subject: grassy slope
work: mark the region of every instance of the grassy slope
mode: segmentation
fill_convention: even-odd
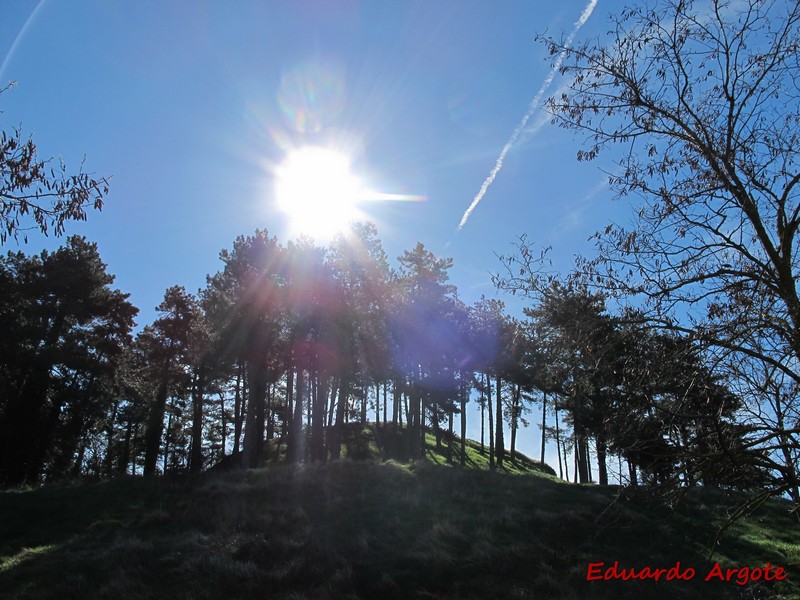
[[[351,424],[346,427],[343,438],[343,457],[358,460],[387,460],[392,459],[407,463],[411,459],[410,448],[413,442],[407,429],[394,427],[387,425],[377,427],[372,424]],[[451,458],[448,462],[448,436],[442,431],[439,446],[433,433],[427,433],[426,442],[425,459],[435,464],[451,464],[460,462],[460,438],[456,437],[452,440]],[[546,464],[531,459],[516,451],[513,461],[506,460],[505,472],[516,474],[542,473],[556,476],[555,471]],[[489,470],[489,456],[486,447],[482,451],[480,443],[467,438],[465,446],[465,468]],[[282,458],[283,452],[280,448],[278,453]]]
[[[271,465],[259,470],[210,473],[191,479],[131,479],[0,493],[0,597],[39,598],[362,598],[737,598],[800,597],[800,527],[787,518],[785,505],[775,502],[725,536],[714,559],[738,566],[771,563],[790,567],[790,579],[778,588],[702,582],[709,568],[707,544],[724,515],[725,495],[707,492],[691,495],[677,514],[654,508],[637,499],[615,501],[615,489],[569,485],[542,474],[518,475],[449,467],[426,461],[411,463],[345,460],[325,465]],[[617,560],[624,566],[672,566],[678,559],[699,573],[692,582],[585,582],[588,562]],[[366,432],[366,444],[348,443],[351,456],[381,450]]]

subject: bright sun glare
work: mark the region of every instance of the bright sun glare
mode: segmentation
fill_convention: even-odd
[[[296,234],[306,234],[319,241],[327,239],[348,226],[350,222],[358,219],[360,212],[358,206],[364,195],[361,181],[351,172],[349,158],[339,152],[321,147],[304,147],[291,152],[275,171],[275,197],[278,208],[288,216],[290,229]]]

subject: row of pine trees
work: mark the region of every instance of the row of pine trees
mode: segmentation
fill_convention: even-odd
[[[547,442],[555,442],[559,475],[585,482],[609,483],[608,466],[616,461],[622,481],[724,484],[747,488],[765,475],[732,459],[747,433],[735,420],[740,400],[720,383],[688,340],[636,327],[635,320],[609,314],[602,298],[583,285],[556,281],[520,320],[509,317],[501,300],[483,298],[471,305],[464,304],[447,276],[453,260],[436,257],[420,243],[390,264],[373,224],[360,223],[323,249],[304,239],[284,245],[264,231],[241,237],[219,255],[223,266],[196,295],[177,285],[167,290],[155,321],[134,333],[137,310],[114,284],[93,243],[73,236],[58,250],[33,256],[12,252],[0,260],[0,485],[6,487],[74,477],[202,471],[224,460],[252,468],[281,446],[288,461],[340,459],[345,423],[374,421],[403,429],[411,440],[410,457],[423,456],[426,430],[447,441],[451,461],[464,464],[469,402],[480,402],[482,445],[487,432],[490,466],[500,468],[513,459],[518,431],[536,409],[536,425],[541,431],[541,461]]]

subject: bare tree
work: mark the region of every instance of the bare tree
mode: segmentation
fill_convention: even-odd
[[[665,0],[641,6],[636,4],[611,18],[610,39],[596,39],[572,48],[552,38],[541,37],[553,54],[566,53],[560,70],[569,77],[570,89],[547,104],[559,125],[587,134],[586,144],[578,153],[578,160],[591,160],[612,146],[621,145],[622,154],[608,179],[618,195],[638,197],[639,205],[632,227],[609,226],[597,235],[599,258],[584,264],[598,283],[610,290],[643,298],[648,322],[686,333],[709,351],[730,374],[751,403],[750,415],[757,428],[752,446],[772,449],[769,466],[780,476],[773,493],[791,492],[798,502],[796,457],[800,442],[795,390],[800,380],[800,299],[797,288],[800,215],[798,129],[800,121],[799,2],[762,0],[700,2]]]

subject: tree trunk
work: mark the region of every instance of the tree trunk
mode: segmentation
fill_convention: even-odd
[[[219,394],[220,405],[221,425],[221,452],[220,459],[226,456],[227,425],[225,403],[225,395],[223,391],[220,391]]]
[[[449,411],[448,426],[447,453],[447,462],[452,464],[453,431],[453,427],[454,415],[452,410]]]
[[[489,435],[489,465],[491,470],[495,470],[495,443],[493,418],[491,386],[491,382],[488,374],[486,374],[487,396],[487,409],[489,424],[488,423]]]
[[[364,385],[361,401],[360,420],[362,424],[367,422],[367,403],[368,391],[369,387],[366,385]]]
[[[238,456],[241,451],[241,439],[243,427],[243,417],[244,411],[242,405],[242,386],[244,366],[240,360],[237,365],[237,371],[235,387],[234,406],[234,439],[233,456]]]
[[[137,471],[137,460],[136,462],[137,454],[137,446],[139,426],[138,422],[133,430],[133,438],[131,444],[131,448],[134,450],[131,454],[132,468],[132,475],[136,477]]]
[[[263,423],[267,378],[265,370],[261,365],[250,363],[247,370],[248,377],[249,399],[247,407],[247,415],[245,423],[244,442],[244,467],[249,468],[255,468],[259,463],[263,446]]]
[[[145,454],[143,472],[145,476],[151,476],[156,474],[156,467],[162,436],[168,389],[167,375],[163,375],[155,396],[154,401],[149,412],[147,424],[145,431]]]
[[[578,456],[579,454],[578,447],[579,443],[577,435],[573,437],[573,483],[578,483],[579,460]],[[583,481],[580,482],[583,483]]]
[[[316,388],[313,400],[312,420],[311,427],[312,458],[316,461],[324,462],[327,457],[324,438],[324,421],[326,412],[325,405],[328,394],[329,378],[326,376],[318,376],[319,382]]]
[[[331,394],[330,401],[329,405],[327,409],[328,412],[327,417],[327,427],[330,431],[332,428],[334,423],[334,419],[336,402],[336,391],[340,386],[341,380],[332,379],[330,386],[331,388],[330,390]]]
[[[349,384],[346,378],[344,377],[340,380],[337,406],[336,411],[335,438],[333,441],[331,451],[333,460],[338,460],[341,456],[341,447],[343,438],[344,422],[344,416],[349,392],[348,388]]]
[[[398,385],[396,379],[393,384],[393,404],[392,419],[392,423],[395,429],[397,429],[399,424],[398,421],[400,417],[400,389]]]
[[[439,452],[441,449],[441,430],[439,425],[439,421],[436,415],[432,413],[431,423],[435,437],[436,448]]]
[[[577,470],[580,483],[589,483],[589,467],[587,447],[587,434],[583,414],[583,395],[576,393],[574,396],[574,407],[573,411],[574,419],[575,447],[576,456],[575,457]]]
[[[166,429],[164,433],[164,445],[163,466],[162,471],[165,476],[168,470],[168,462],[170,446],[170,435],[172,427],[173,416],[174,412],[174,406],[173,409],[168,412],[168,416]]]
[[[387,404],[388,386],[388,382],[384,380],[383,385],[383,423],[386,424],[387,422]]]
[[[127,473],[128,466],[130,462],[132,441],[133,425],[131,420],[129,419],[126,425],[126,432],[122,450],[117,462],[116,469],[117,474],[122,475],[128,474]]]
[[[289,367],[286,374],[286,391],[285,404],[283,412],[282,425],[282,438],[287,438],[290,434],[290,426],[292,419],[294,404],[294,384],[294,373],[293,368]]]
[[[467,391],[466,386],[462,381],[460,393],[461,413],[461,428],[460,435],[461,439],[460,448],[460,464],[464,467],[466,460],[466,436],[467,420],[466,411]]]
[[[410,449],[411,457],[415,459],[420,457],[419,426],[419,420],[418,416],[419,406],[419,392],[416,384],[412,384],[409,391],[406,396],[408,408],[407,420],[410,443]]]
[[[115,471],[114,464],[114,459],[118,452],[117,446],[114,442],[114,427],[117,423],[118,408],[119,408],[118,390],[114,389],[114,398],[110,416],[105,426],[106,442],[106,453],[104,460],[103,476],[109,478],[113,476]]]
[[[192,393],[192,436],[189,463],[191,473],[196,473],[201,471],[203,467],[202,440],[203,427],[203,407],[205,387],[206,369],[203,363],[199,367]]]
[[[543,465],[545,462],[546,434],[546,421],[547,395],[548,394],[544,393],[542,402],[543,406],[542,410],[541,439],[541,444],[540,461]]]
[[[416,400],[418,404],[417,415],[417,427],[419,443],[418,445],[419,457],[424,457],[426,449],[425,423],[426,395],[419,389],[416,394]]]
[[[275,419],[274,390],[274,383],[270,382],[267,386],[266,395],[266,418],[265,416],[266,424],[266,438],[267,442],[275,438]]]
[[[607,456],[607,444],[604,436],[600,434],[597,437],[596,444],[598,467],[598,481],[600,485],[608,485],[608,474],[606,462]]]
[[[633,487],[638,487],[638,481],[636,465],[631,461],[627,460],[628,465],[630,485]]]
[[[512,411],[511,429],[510,460],[514,464],[516,448],[516,439],[520,410],[520,396],[521,394],[519,385],[514,385]]]
[[[294,413],[291,422],[290,433],[288,441],[287,456],[288,463],[299,463],[303,457],[303,403],[306,392],[305,375],[302,368],[298,368],[296,375],[296,391],[294,405]]]
[[[480,402],[481,414],[481,429],[480,436],[481,454],[485,454],[485,430],[486,414],[485,416],[486,408],[486,403],[485,390],[481,392]]]
[[[559,474],[559,478],[564,480],[564,476],[562,466],[561,442],[560,435],[559,410],[557,400],[556,398],[555,402],[556,437],[556,447],[558,459]],[[567,474],[567,479],[569,477]]]
[[[319,373],[313,370],[309,370],[307,382],[306,384],[307,388],[306,397],[307,395],[307,401],[305,405],[305,410],[306,418],[305,422],[306,426],[306,431],[310,432],[312,421],[312,416],[314,407],[317,397],[319,382]]]

